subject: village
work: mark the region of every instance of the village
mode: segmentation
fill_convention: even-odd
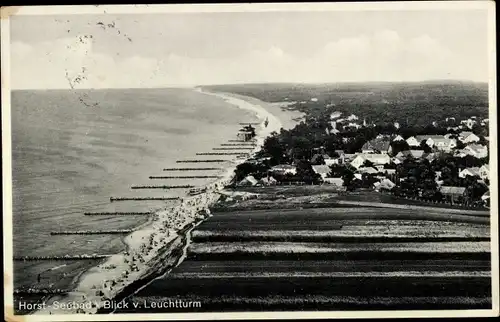
[[[395,122],[391,124],[376,124],[370,123],[354,114],[343,116],[341,112],[335,111],[322,117],[309,117],[290,131],[283,130],[267,139],[262,150],[253,158],[248,160],[236,169],[235,186],[302,185],[329,185],[337,187],[339,191],[351,191],[368,190],[391,195],[396,198],[417,200],[424,203],[439,203],[457,207],[478,208],[489,208],[489,152],[488,119],[472,116],[461,120],[450,117],[417,129]]]

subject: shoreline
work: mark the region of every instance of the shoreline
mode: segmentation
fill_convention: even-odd
[[[197,195],[180,198],[181,204],[156,212],[153,218],[140,226],[122,239],[126,251],[113,255],[80,275],[73,291],[63,296],[50,297],[45,303],[45,307],[32,313],[36,315],[86,313],[91,314],[98,313],[98,309],[124,293],[133,283],[146,279],[154,273],[156,266],[149,264],[155,263],[162,254],[168,258],[179,248],[172,248],[164,249],[187,237],[182,232],[187,226],[199,224],[208,217],[200,214],[203,210],[209,215],[208,208],[220,198],[220,191],[233,180],[235,167],[247,159],[228,159],[229,165],[225,168],[221,178],[211,183],[204,185],[206,192]],[[263,107],[225,93],[211,92],[197,88],[192,90],[205,94],[218,97],[230,104],[242,109],[252,111],[261,123],[256,128],[255,147],[249,154],[249,158],[260,150],[266,138],[274,131],[279,132],[282,127],[281,121]],[[60,303],[72,303],[70,308],[62,308]],[[267,118],[269,122],[266,128],[262,122]]]

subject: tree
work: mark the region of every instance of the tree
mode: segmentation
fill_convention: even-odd
[[[337,178],[342,177],[342,176],[346,170],[345,171],[345,167],[337,164],[335,164],[331,166],[330,167],[331,170],[328,176],[333,178]]]
[[[369,160],[365,160],[363,164],[364,167],[373,167],[374,165],[374,163]]]
[[[465,148],[466,146],[462,141],[457,139],[456,141],[457,145],[456,144],[456,149],[459,149],[460,150]]]
[[[426,153],[430,153],[432,152],[432,148],[426,143],[426,140],[423,140],[420,144],[420,148]]]
[[[372,174],[364,173],[362,175],[361,186],[365,188],[372,188],[375,182],[377,182],[377,180]]]
[[[278,134],[274,131],[270,136],[265,139],[262,150],[266,153],[271,156],[271,164],[274,165],[281,164],[283,160],[285,152],[285,148],[284,146],[280,141]]]
[[[480,177],[475,177],[467,176],[465,179],[466,190],[466,194],[467,202],[470,203],[481,200],[481,197],[489,190],[487,186],[478,182],[479,178]]]
[[[297,180],[310,184],[317,184],[321,182],[322,180],[321,176],[313,171],[311,163],[309,161],[301,160],[297,165],[297,171],[296,176]]]
[[[325,161],[323,155],[318,154],[314,156],[313,157],[311,160],[311,164],[316,165],[324,165],[325,163]]]
[[[342,177],[343,181],[343,185],[348,189],[346,190],[351,190],[352,186],[352,183],[354,179],[354,174],[350,169],[346,168],[344,168],[345,171],[343,172]]]
[[[267,175],[269,168],[270,167],[265,164],[260,163],[256,164],[248,162],[244,162],[244,163],[238,165],[235,170],[235,174],[234,181],[235,179],[237,183],[238,182],[242,180],[249,175],[253,175],[256,179],[259,179]]]
[[[410,150],[410,147],[408,143],[404,140],[399,140],[401,141],[392,141],[390,144],[392,149],[391,154],[393,155],[397,155],[399,152],[404,151]]]

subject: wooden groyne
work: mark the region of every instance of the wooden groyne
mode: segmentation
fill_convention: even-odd
[[[164,168],[163,171],[203,171],[220,170],[224,170],[221,168]]]
[[[190,185],[161,185],[157,186],[149,185],[141,185],[137,186],[132,186],[131,189],[186,189],[193,188],[196,186]]]
[[[251,122],[243,123],[245,122],[240,122],[239,125],[259,125],[262,123],[258,122]]]
[[[235,142],[244,143],[255,142],[251,140],[245,141],[247,140],[228,140],[228,142]]]
[[[223,178],[222,176],[206,175],[204,176],[150,176],[149,179],[201,179],[212,178],[216,178],[218,179]]]
[[[71,290],[61,289],[38,288],[33,288],[29,288],[15,289],[13,293],[16,295],[29,294],[34,294],[32,295],[41,294],[54,295],[65,294],[71,292]]]
[[[226,162],[229,160],[217,159],[214,159],[210,160],[179,160],[175,162],[177,163],[215,163]]]
[[[236,155],[243,155],[241,156],[249,155],[248,153],[242,152],[206,152],[204,153],[196,153],[196,155],[202,156],[202,155],[206,156],[215,155],[225,155],[229,156]]]
[[[242,147],[256,147],[256,144],[245,144],[243,143],[237,144],[224,143],[219,145],[223,146]]]
[[[112,202],[119,201],[166,201],[179,200],[179,197],[110,197],[110,201]]]
[[[87,235],[108,234],[128,234],[133,232],[135,230],[129,229],[125,229],[121,230],[86,230],[66,231],[54,231],[49,234],[53,235]]]
[[[111,255],[88,254],[84,254],[80,255],[72,255],[50,256],[15,256],[13,259],[16,261],[34,261],[55,260],[81,260],[98,259],[102,259],[110,257]]]
[[[125,216],[144,215],[150,215],[153,213],[149,212],[85,212],[84,215],[87,216]]]

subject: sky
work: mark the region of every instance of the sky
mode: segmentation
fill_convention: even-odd
[[[417,81],[443,79],[488,81],[488,29],[487,10],[414,10],[407,11],[313,11],[174,13],[139,14],[23,15],[13,16],[10,21],[11,53],[11,81],[13,89],[101,88],[141,88],[239,83],[284,82],[316,83],[378,81]]]

